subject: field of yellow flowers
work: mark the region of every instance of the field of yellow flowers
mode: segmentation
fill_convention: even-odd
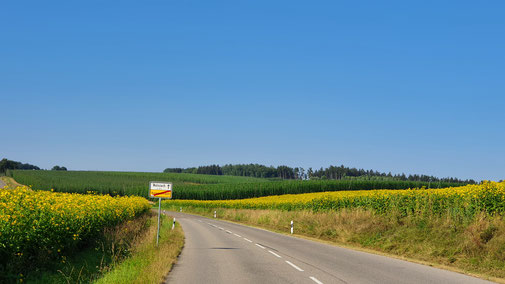
[[[505,212],[505,182],[483,182],[482,184],[438,189],[379,190],[342,191],[301,194],[293,194],[236,200],[215,200],[211,201],[191,200],[176,200],[164,201],[168,206],[188,206],[210,208],[266,209],[295,210],[311,210],[315,211],[328,210],[337,210],[343,208],[360,208],[369,209],[382,213],[393,211],[405,215],[413,213],[436,214],[449,213],[454,216],[472,216],[478,212],[485,212],[492,214]]]
[[[99,195],[85,195],[32,190],[31,188],[23,186],[15,189],[0,188],[0,267],[9,263],[23,263],[41,258],[48,259],[62,257],[63,251],[76,246],[101,232],[105,226],[113,226],[119,223],[133,218],[150,208],[147,199],[139,197],[114,197]]]

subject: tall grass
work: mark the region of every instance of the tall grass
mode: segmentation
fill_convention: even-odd
[[[172,220],[163,214],[161,217],[160,241],[158,246],[156,246],[156,217],[151,219],[153,225],[149,227],[139,240],[132,246],[131,255],[122,262],[113,267],[113,269],[107,273],[94,284],[120,283],[124,284],[131,283],[163,283],[166,276],[175,262],[184,244],[184,235],[181,227],[177,222],[174,230],[171,229],[172,225]]]

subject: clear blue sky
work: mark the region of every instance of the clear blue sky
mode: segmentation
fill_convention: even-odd
[[[505,1],[341,1],[5,1],[0,4],[0,106],[2,114],[0,156],[48,168],[60,164],[74,170],[110,170],[161,171],[167,167],[185,167],[216,163],[253,163],[313,167],[335,164],[375,170],[494,180],[505,178]]]

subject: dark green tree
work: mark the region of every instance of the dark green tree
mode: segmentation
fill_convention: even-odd
[[[67,168],[62,166],[63,167],[61,167],[57,165],[55,166],[50,170],[57,171],[67,171]]]

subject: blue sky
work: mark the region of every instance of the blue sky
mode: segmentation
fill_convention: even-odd
[[[3,114],[0,144],[0,156],[49,168],[56,164],[77,170],[109,170],[160,171],[167,167],[185,167],[216,163],[254,163],[311,167],[341,165],[398,173],[415,173],[466,178],[499,180],[505,178],[505,71],[505,2],[501,1],[358,1],[80,1],[14,1],[0,3],[0,107]]]

